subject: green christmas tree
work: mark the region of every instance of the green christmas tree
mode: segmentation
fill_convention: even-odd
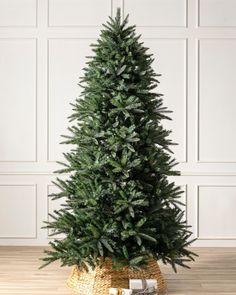
[[[169,137],[171,131],[164,129],[161,123],[163,119],[170,120],[167,109],[163,105],[162,94],[154,91],[159,82],[155,73],[151,66],[154,59],[135,32],[135,26],[127,26],[128,17],[122,22],[119,9],[116,17],[105,24],[99,38],[93,48],[94,56],[89,57],[80,86],[84,89],[73,106],[73,113],[69,119],[75,123],[69,130],[71,135],[66,137],[65,143],[74,146],[70,152],[64,154],[66,162],[60,173],[69,173],[67,180],[57,179],[56,184],[60,189],[59,193],[53,195],[53,199],[65,198],[66,202],[62,209],[53,212],[52,221],[45,226],[55,234],[64,233],[64,239],[55,239],[51,244],[52,249],[45,251],[48,255],[44,259],[44,266],[58,259],[65,265],[77,265],[81,269],[98,265],[108,257],[112,259],[113,266],[117,268],[127,265],[132,268],[141,268],[145,266],[149,257],[168,263],[176,270],[176,265],[187,266],[185,263],[193,259],[195,254],[189,250],[191,232],[183,219],[184,212],[180,209],[181,203],[179,199],[182,193],[180,188],[168,180],[168,176],[179,175],[173,168],[177,162],[172,158],[170,147],[174,144]]]

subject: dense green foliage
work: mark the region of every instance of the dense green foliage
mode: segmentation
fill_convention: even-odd
[[[57,179],[56,184],[60,189],[60,193],[53,195],[54,199],[65,197],[66,202],[62,209],[54,212],[52,222],[47,222],[47,228],[53,230],[54,234],[63,233],[65,237],[61,240],[55,239],[51,244],[52,250],[45,252],[49,255],[44,259],[45,265],[60,258],[62,265],[77,265],[81,268],[98,265],[102,258],[111,257],[116,268],[127,264],[133,268],[143,267],[150,256],[172,265],[175,270],[176,264],[184,266],[186,261],[193,260],[194,253],[185,248],[191,243],[189,239],[191,233],[183,219],[183,212],[180,208],[179,198],[181,194],[180,188],[168,180],[168,176],[180,174],[172,168],[177,164],[171,155],[170,145],[174,145],[169,138],[170,131],[164,129],[161,123],[162,119],[170,119],[168,115],[169,111],[163,106],[162,95],[154,91],[159,82],[151,66],[153,59],[147,48],[143,46],[135,32],[135,26],[127,26],[127,18],[122,22],[119,10],[117,16],[105,25],[97,42],[93,47],[94,56],[90,57],[80,85],[84,90],[73,106],[74,111],[70,118],[75,123],[69,130],[72,136],[66,136],[65,143],[73,145],[73,149],[65,155],[66,162],[60,173],[69,173],[67,180]]]

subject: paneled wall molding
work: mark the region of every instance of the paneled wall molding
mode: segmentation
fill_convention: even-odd
[[[100,27],[105,17],[106,19],[108,15],[112,16],[113,8],[113,0],[105,0],[101,1],[96,4],[94,0],[80,0],[80,3],[77,2],[73,0],[60,1],[54,0],[48,0],[48,27],[71,27],[69,28],[78,27]]]
[[[0,28],[37,28],[38,20],[38,1],[41,1],[39,0],[24,0],[20,1],[16,0],[1,0],[0,3]]]
[[[0,131],[2,143],[0,147],[0,163],[14,163],[37,162],[37,57],[37,39],[33,38],[0,38],[0,48],[1,56],[3,60],[0,69],[0,78],[2,82],[1,95],[5,102],[1,106],[0,120],[1,124]],[[18,75],[16,67],[24,67],[24,75]],[[23,112],[28,112],[32,121],[26,122]],[[24,92],[22,85],[29,83],[28,89]],[[10,73],[10,81],[7,80],[6,71]],[[29,71],[27,74],[27,68]]]
[[[236,240],[236,230],[235,231],[236,226],[234,208],[235,200],[233,200],[232,204],[226,200],[226,196],[221,196],[222,200],[222,204],[216,204],[218,201],[215,194],[212,198],[209,193],[205,196],[205,199],[210,197],[212,201],[209,205],[209,214],[211,214],[211,218],[209,220],[201,218],[201,207],[205,212],[208,208],[200,206],[200,196],[201,198],[200,190],[204,188],[210,190],[217,189],[217,192],[220,196],[220,190],[225,191],[224,190],[234,189],[234,193],[230,197],[231,199],[236,198],[236,185],[225,184],[221,184],[205,184],[197,185],[197,209],[196,207],[197,212],[196,217],[197,215],[197,240]],[[205,231],[214,229],[214,231],[218,230],[223,233],[227,233],[228,230],[235,233],[234,235],[229,234],[229,235],[226,234],[224,236],[220,234],[216,235],[201,235],[201,231],[200,222]],[[214,211],[220,210],[217,215],[213,217]],[[228,226],[224,226],[223,221],[225,224],[228,219]],[[226,205],[228,208],[221,208]],[[229,222],[229,218],[231,218],[231,222]]]
[[[215,1],[209,0],[197,0],[197,25],[200,27],[209,28],[213,28],[217,29],[222,28],[235,28],[236,26],[236,17],[235,4],[235,0],[213,0]]]
[[[89,38],[52,38],[47,40],[47,115],[47,162],[54,162],[61,157],[65,147],[58,145],[63,139],[60,134],[68,134],[67,126],[68,124],[68,117],[72,110],[71,105],[68,103],[73,101],[78,96],[79,92],[78,81],[79,83],[79,72],[85,65],[85,56],[90,50],[89,45],[96,40]],[[56,70],[63,72],[66,67],[70,66],[67,70],[71,72],[70,80],[64,80],[64,84],[58,84],[58,81],[54,74],[50,73]],[[71,94],[70,100],[66,97],[66,93],[63,93],[66,86],[66,82],[69,83],[68,90],[74,90]],[[64,100],[64,105],[61,109],[62,113],[56,112],[58,98],[61,102],[61,105]],[[69,65],[68,61],[63,59],[61,55],[66,54],[72,58]],[[78,62],[74,64],[73,73],[72,70],[72,66],[75,60]],[[77,57],[77,50],[82,52]],[[50,84],[50,78],[54,80]],[[73,82],[73,89],[71,86],[71,81]],[[54,116],[53,121],[49,120]],[[67,78],[68,74],[66,73],[65,79]],[[59,85],[61,85],[62,89],[59,89]],[[59,61],[55,59],[59,57]],[[59,130],[58,126],[62,127]],[[56,154],[53,152],[57,150]],[[63,119],[63,125],[61,123]]]
[[[181,178],[181,176],[204,176],[226,176],[224,177],[231,176],[236,176],[236,172],[214,172],[216,171],[208,172],[200,172],[202,171],[197,172],[185,171],[181,171],[181,175],[177,177],[180,178]],[[4,176],[5,175],[39,175],[37,176],[44,175],[50,175],[54,176],[61,175],[61,174],[54,173],[53,171],[11,171],[3,172],[5,171],[0,171],[0,175]]]
[[[179,126],[174,129],[182,132],[177,137],[175,133],[173,140],[175,142],[179,142],[177,148],[174,147],[173,150],[176,155],[178,159],[179,163],[186,163],[188,155],[187,122],[188,89],[188,42],[187,38],[143,38],[143,40],[147,46],[151,48],[153,53],[157,60],[157,64],[154,65],[162,76],[160,79],[160,83],[158,91],[164,93],[164,97],[167,97],[164,103],[170,110],[174,110],[173,119],[173,125],[168,124],[166,127],[171,130],[176,123],[177,122],[181,122]],[[177,54],[182,59],[180,60],[182,68],[176,66],[176,73],[171,69],[175,58],[174,53],[179,50]],[[164,43],[164,50],[167,52],[168,46],[170,46],[171,51],[166,53],[167,59],[162,61],[159,60],[158,56],[160,55],[164,56],[164,55],[161,49]],[[176,100],[169,101],[168,98],[176,96]],[[181,78],[181,79],[177,81],[177,72]],[[170,73],[173,72],[172,81]],[[172,61],[170,56],[174,56]],[[168,87],[171,83],[173,87]],[[181,89],[178,87],[182,84]],[[172,83],[176,81],[176,85]],[[176,42],[176,47],[173,46]],[[168,85],[165,83],[168,81]],[[180,75],[181,72],[182,78]],[[181,90],[182,92],[178,91]]]
[[[130,24],[136,24],[145,46],[149,47],[155,58],[153,66],[155,71],[161,74],[158,91],[164,94],[164,105],[173,111],[171,122],[162,122],[166,128],[173,130],[172,140],[180,144],[172,149],[179,164],[176,168],[181,171],[181,176],[172,178],[184,191],[182,199],[186,205],[186,215],[188,224],[192,225],[194,234],[198,239],[194,245],[199,246],[236,246],[235,223],[232,212],[236,204],[236,186],[236,141],[235,137],[236,81],[236,0],[230,0],[77,0],[0,0],[0,78],[2,82],[0,92],[0,224],[6,224],[5,228],[0,225],[0,245],[46,245],[49,240],[47,231],[41,229],[43,220],[47,220],[47,214],[61,205],[51,201],[47,196],[54,188],[50,183],[57,175],[52,172],[58,169],[57,161],[61,161],[63,152],[67,151],[66,147],[58,143],[62,141],[61,134],[67,134],[68,116],[71,112],[70,104],[81,92],[77,84],[86,61],[85,56],[91,55],[90,43],[96,42],[102,24],[110,15],[114,16],[119,6],[123,16],[129,14]],[[10,219],[10,215],[16,210],[20,211]],[[59,175],[65,179],[67,174]]]
[[[230,110],[234,109],[233,105],[234,99],[233,91],[229,87],[228,78],[230,66],[232,66],[232,70],[235,69],[236,61],[234,54],[236,47],[236,38],[202,38],[198,40],[197,55],[197,69],[198,77],[196,118],[197,118],[197,162],[202,163],[230,163],[228,164],[236,163],[236,156],[235,152],[236,144],[236,140],[229,133],[231,126],[235,125],[234,116],[230,116]],[[205,107],[201,106],[201,101],[206,103],[207,99],[212,100]],[[201,159],[201,145],[203,142],[204,158],[205,159]],[[224,121],[219,120],[222,113],[226,115]],[[202,62],[204,49],[209,56],[205,57]],[[232,140],[224,146],[221,145],[227,140]],[[204,135],[204,139],[201,140],[201,130]],[[234,158],[229,159],[229,154],[234,156]],[[201,119],[201,112],[205,112],[203,117]],[[213,112],[212,113],[209,121],[209,112]],[[211,155],[217,154],[216,159]],[[227,100],[223,100],[221,96],[224,96]],[[209,142],[205,142],[203,141],[209,138]],[[232,99],[229,100],[228,96],[232,96]],[[205,49],[201,48],[205,43]],[[206,81],[209,76],[210,82]],[[222,83],[224,76],[226,80]],[[218,55],[212,58],[213,54]],[[203,91],[201,88],[204,82]],[[226,123],[225,128],[221,127]],[[211,67],[214,69],[210,73]],[[213,75],[215,75],[215,79],[212,79]],[[231,75],[235,75],[235,73],[230,73]],[[208,89],[206,91],[206,87],[211,87]],[[202,71],[206,70],[207,74]],[[216,51],[218,45],[219,50]],[[203,118],[205,120],[203,126]],[[215,132],[217,128],[219,132]],[[220,88],[215,88],[219,85]]]
[[[181,171],[181,176],[236,176],[236,172],[218,172],[214,171],[210,172],[189,172]]]
[[[111,5],[111,15],[113,18],[116,14],[118,8],[122,9],[121,10],[121,15],[123,18],[123,14],[124,0],[112,0]]]
[[[0,239],[37,239],[37,184],[10,183],[12,184],[0,184],[0,200],[1,204],[0,209]],[[32,218],[31,220],[28,218]]]
[[[54,185],[50,184],[51,185],[47,185],[47,196],[48,194],[47,203],[47,214],[48,216],[47,221],[51,221],[52,219],[49,215],[49,214],[53,214],[53,211],[56,210],[60,210],[61,208],[61,204],[65,203],[64,202],[64,198],[63,198],[53,201],[51,196],[50,195],[54,193],[58,192],[58,188]],[[54,236],[56,235],[51,236],[52,233],[53,235],[53,231],[52,231],[48,229],[47,232],[47,239],[50,240],[55,238],[60,239],[63,237],[63,234]]]
[[[181,196],[180,201],[185,205],[181,208],[185,211],[184,214],[183,220],[187,222],[188,224],[188,219],[187,221],[188,217],[187,218],[188,214],[188,188],[186,184],[182,184],[184,185],[180,185],[181,188],[183,192]]]
[[[130,13],[130,17],[131,21],[137,25],[137,27],[153,28],[162,27],[170,28],[173,27],[187,27],[188,23],[188,0],[182,0],[178,1],[172,0],[145,0],[147,1],[139,0],[122,0],[122,5],[123,17]],[[168,13],[170,17],[166,17]]]

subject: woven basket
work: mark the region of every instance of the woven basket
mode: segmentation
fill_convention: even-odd
[[[110,259],[106,259],[106,260],[102,267],[96,267],[95,270],[90,270],[89,272],[83,271],[78,270],[77,266],[74,267],[69,277],[67,282],[67,286],[77,293],[81,295],[109,295],[109,288],[129,288],[129,279],[157,279],[158,289],[160,293],[166,291],[166,285],[158,264],[156,260],[152,259],[149,260],[148,267],[140,271],[131,271],[128,267],[118,270],[114,270],[112,267],[112,263]]]

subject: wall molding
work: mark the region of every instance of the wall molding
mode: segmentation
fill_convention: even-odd
[[[50,192],[49,194],[50,187],[56,187],[54,188],[58,187],[54,184],[47,184],[47,221],[48,223],[50,219],[48,214],[50,213],[53,214],[53,212],[50,212],[49,208],[50,198]],[[57,239],[59,240],[63,238],[60,235],[50,236],[50,231],[51,230],[47,229],[47,240],[52,240]]]
[[[207,26],[201,25],[201,0],[197,0],[197,10],[196,8],[197,15],[196,20],[197,18],[197,22],[196,26],[199,28],[207,28],[216,29],[220,29],[235,28],[236,30],[236,25],[232,26],[227,25],[225,26],[220,25],[220,26],[215,25],[213,26]]]
[[[36,163],[38,158],[38,39],[36,38],[20,38],[18,37],[14,38],[8,37],[10,38],[1,38],[0,36],[0,42],[5,40],[10,41],[17,41],[15,40],[23,41],[27,41],[31,40],[34,41],[35,45],[35,86],[34,93],[35,91],[34,98],[35,107],[34,112],[34,120],[35,128],[34,133],[35,131],[34,138],[35,140],[34,145],[35,143],[34,152],[34,160],[0,160],[0,163]]]
[[[3,29],[6,28],[14,29],[15,28],[24,28],[22,29],[28,28],[26,29],[30,28],[28,29],[33,28],[38,28],[38,3],[39,5],[38,0],[34,0],[35,2],[35,25],[0,25],[0,29],[3,28]]]
[[[20,240],[22,239],[27,240],[36,240],[38,236],[38,199],[37,188],[37,184],[31,184],[27,183],[25,184],[21,183],[19,184],[15,183],[5,184],[0,183],[0,187],[15,187],[13,186],[22,187],[33,187],[34,189],[35,206],[34,210],[35,218],[35,227],[34,232],[36,233],[32,236],[0,236],[0,240],[8,239],[13,240],[13,239]]]
[[[209,38],[205,37],[207,38],[198,38],[197,41],[197,97],[196,116],[196,128],[197,126],[196,135],[196,162],[199,163],[204,163],[208,164],[212,163],[217,164],[222,164],[236,163],[236,158],[235,160],[227,161],[213,160],[215,161],[205,160],[200,160],[200,99],[200,86],[201,88],[200,81],[200,45],[201,41],[214,41],[218,40],[220,41],[231,40],[236,42],[236,37],[234,38]]]
[[[50,25],[50,1],[52,0],[47,0],[47,27],[50,28],[101,28],[101,25],[91,25],[87,24],[83,25]],[[109,0],[109,4],[110,16],[114,15],[113,14],[113,1],[115,0]]]
[[[196,226],[196,236],[197,240],[232,240],[236,240],[236,235],[235,237],[233,236],[226,237],[222,236],[207,236],[201,237],[200,234],[200,228],[199,224],[200,220],[200,212],[199,208],[200,198],[200,192],[199,192],[201,187],[236,187],[236,185],[229,184],[199,184],[196,186],[197,190],[197,197],[196,204],[197,202],[196,211],[196,221],[197,219]]]
[[[185,171],[180,171],[181,173],[181,175],[177,177],[179,178],[189,176],[195,177],[196,176],[209,176],[216,177],[220,176],[221,177],[236,176],[236,172],[217,172],[211,171],[213,172],[197,171],[189,171],[191,172]],[[62,174],[56,173],[52,171],[9,171],[3,172],[5,171],[0,171],[0,176],[11,176],[32,175],[39,175],[37,176],[44,175],[54,176],[61,175],[65,176],[69,174]]]
[[[178,185],[178,186],[184,189],[182,189],[183,191],[183,192],[181,196],[184,196],[184,203],[185,205],[183,209],[185,209],[182,211],[186,211],[184,213],[184,219],[186,222],[187,225],[188,223],[188,188],[187,184],[182,184]]]
[[[0,245],[46,245],[50,239],[46,231],[40,229],[41,221],[47,218],[47,213],[53,204],[49,204],[48,191],[53,184],[48,184],[58,176],[64,180],[70,175],[54,173],[57,168],[55,159],[60,151],[56,142],[60,127],[56,125],[60,118],[54,116],[55,101],[60,90],[56,91],[59,83],[65,78],[63,74],[53,78],[57,68],[53,66],[60,62],[61,58],[68,58],[68,62],[73,64],[68,66],[68,75],[74,71],[73,65],[74,55],[69,60],[70,49],[57,53],[57,49],[71,41],[76,40],[82,44],[92,42],[97,39],[100,28],[99,20],[105,13],[115,16],[117,7],[120,7],[123,16],[128,13],[142,25],[137,27],[137,32],[142,34],[142,41],[152,41],[157,53],[157,71],[158,69],[158,60],[168,59],[169,51],[165,54],[165,49],[173,45],[178,51],[173,60],[173,69],[176,76],[180,75],[176,89],[182,91],[176,103],[181,118],[177,117],[176,127],[181,127],[178,137],[182,145],[178,149],[181,159],[179,169],[182,175],[175,177],[170,177],[180,188],[184,187],[185,192],[182,199],[186,201],[185,213],[187,221],[193,225],[194,235],[198,235],[199,246],[213,244],[218,246],[235,244],[236,237],[209,236],[205,237],[199,237],[199,188],[206,183],[212,183],[206,186],[223,186],[228,187],[236,182],[236,160],[232,161],[202,161],[204,155],[202,151],[202,133],[204,126],[200,129],[200,82],[200,42],[206,40],[236,40],[236,26],[204,26],[200,23],[225,24],[221,16],[216,15],[212,12],[208,21],[206,12],[201,20],[200,10],[201,0],[186,0],[180,1],[180,6],[171,19],[164,0],[157,2],[163,5],[164,14],[160,20],[155,19],[155,7],[160,6],[154,1],[140,1],[140,6],[133,0],[129,2],[125,0],[107,0],[101,4],[97,1],[88,1],[87,7],[79,7],[87,0],[79,1],[75,7],[87,13],[80,12],[83,18],[77,19],[71,6],[64,14],[63,7],[55,0],[32,0],[29,10],[31,16],[23,20],[24,11],[19,14],[18,22],[31,24],[35,22],[33,1],[37,2],[36,9],[36,24],[32,26],[0,26],[0,40],[33,40],[36,44],[35,59],[36,63],[35,86],[35,108],[22,109],[23,114],[30,110],[35,111],[35,117],[31,112],[32,122],[35,118],[35,131],[29,128],[29,134],[35,135],[35,153],[32,152],[33,142],[27,148],[31,153],[25,155],[18,153],[16,159],[24,157],[34,161],[0,161],[0,182],[4,185],[26,185],[35,186],[36,194],[36,204],[35,213],[37,221],[35,231],[36,235],[32,238],[24,237],[0,238]],[[200,221],[200,233],[212,234],[217,233],[225,234],[221,228],[214,232],[214,225],[209,225],[204,232],[204,222],[208,223],[205,206],[210,208],[210,199],[204,200],[203,196],[207,196],[208,191],[203,191],[200,202],[200,217],[207,220]],[[22,189],[27,194],[21,203],[26,204],[30,194],[35,198],[33,190]],[[160,57],[155,41],[162,41],[162,53]],[[32,210],[34,202],[29,200],[29,217],[33,220]],[[231,190],[222,190],[226,192],[226,200],[232,202]],[[11,14],[5,23],[18,23]],[[15,229],[24,227],[13,223],[14,227],[9,233],[19,233]],[[21,233],[29,234],[35,233],[31,226]],[[78,61],[84,57],[78,44]],[[143,7],[150,11],[151,18],[142,11]],[[22,67],[16,66],[17,74],[22,75]],[[57,110],[63,112],[64,100],[62,104],[57,106]],[[99,13],[95,18],[91,17],[90,11]],[[224,9],[226,16],[230,13],[228,6]],[[206,158],[210,158],[211,154],[207,149]],[[33,86],[29,85],[31,93],[33,98]],[[63,41],[56,43],[54,52],[54,40]],[[217,192],[218,201],[223,202]],[[6,74],[10,76],[7,81],[11,81],[11,73]],[[10,6],[6,0],[6,10]],[[80,47],[85,51],[85,44]],[[137,17],[143,14],[143,19]],[[48,46],[53,45],[52,51]],[[176,60],[180,55],[181,61]],[[174,23],[179,25],[165,25]],[[70,26],[65,24],[79,24]],[[66,6],[68,1],[63,0]],[[217,214],[214,219],[217,223]],[[32,73],[30,66],[28,72]],[[221,208],[216,209],[221,213]],[[15,3],[19,0],[15,0],[11,3]],[[182,65],[186,62],[186,68]],[[34,60],[33,52],[31,59]],[[15,132],[19,131],[20,125]],[[232,153],[230,158],[235,157]],[[10,206],[8,201],[5,205]],[[234,19],[230,22],[235,23]],[[159,23],[163,25],[154,25]]]
[[[51,160],[50,157],[50,123],[49,125],[50,119],[50,109],[49,105],[50,99],[50,93],[49,95],[50,90],[50,86],[49,77],[50,77],[49,70],[50,69],[49,62],[49,53],[50,41],[58,41],[56,40],[65,41],[77,40],[76,41],[90,40],[92,44],[92,42],[95,40],[92,38],[84,38],[78,37],[80,38],[48,38],[47,41],[47,66],[46,64],[47,70],[47,112],[47,145],[47,162],[50,163],[54,163],[58,162],[55,160]]]
[[[183,25],[151,25],[137,25],[137,28],[188,28],[188,0],[185,0],[185,15],[184,20],[185,24]],[[130,12],[126,12],[125,9],[125,4],[126,0],[121,0],[121,9],[123,17],[124,20],[124,17]]]
[[[183,156],[183,160],[178,161],[178,163],[187,163],[188,161],[188,91],[189,93],[188,88],[188,38],[181,38],[183,37],[175,38],[177,37],[171,38],[148,38],[144,37],[143,40],[155,41],[160,41],[164,40],[171,41],[184,41],[185,47],[185,59],[184,57],[185,62],[184,81],[184,90],[185,94],[184,99],[184,110],[183,108],[184,116],[184,135]]]

